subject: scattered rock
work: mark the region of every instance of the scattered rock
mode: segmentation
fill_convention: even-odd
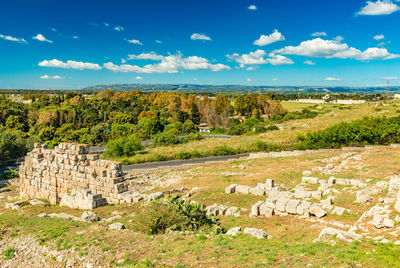
[[[266,238],[267,238],[267,232],[266,234],[263,230],[255,228],[245,228],[243,232],[243,234],[247,234],[255,237],[259,239]]]
[[[113,224],[108,225],[109,229],[114,230],[123,230],[127,228],[121,223],[111,223]]]
[[[96,213],[94,213],[90,211],[86,211],[82,213],[81,218],[83,221],[92,222],[98,221],[100,220]]]
[[[235,191],[235,187],[236,189],[237,184],[233,184],[229,185],[229,186],[225,188],[225,193],[230,194],[234,193]]]
[[[241,227],[235,227],[230,229],[226,232],[226,236],[227,235],[237,236],[241,231]]]

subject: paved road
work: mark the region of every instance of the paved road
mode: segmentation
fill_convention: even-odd
[[[210,157],[198,158],[183,160],[174,160],[158,162],[152,162],[137,164],[127,165],[123,165],[122,169],[124,170],[122,171],[128,171],[142,169],[149,169],[153,168],[166,167],[181,166],[187,164],[199,164],[214,161],[226,161],[232,159],[236,159],[241,157],[245,157],[249,156],[248,152],[243,154],[224,156],[220,156]]]

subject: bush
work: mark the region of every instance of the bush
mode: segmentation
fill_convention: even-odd
[[[19,175],[18,171],[11,169],[4,171],[3,174],[0,175],[0,180],[7,180],[19,177]]]
[[[104,154],[107,157],[115,157],[132,156],[136,154],[136,152],[143,149],[143,147],[141,144],[134,135],[130,135],[132,136],[117,138],[119,139],[112,140],[107,144],[107,148]]]
[[[223,146],[218,146],[212,151],[212,155],[217,156],[230,155],[234,155],[238,153],[238,151],[237,150],[226,145],[221,145]]]
[[[270,120],[270,121],[277,122],[285,122],[285,121],[301,119],[314,118],[318,115],[318,112],[314,111],[312,111],[309,109],[305,108],[300,111],[285,113],[287,114],[280,114],[273,116]]]
[[[377,118],[370,118],[368,117],[348,123],[340,123],[321,131],[319,131],[312,133],[308,133],[307,136],[299,136],[298,139],[299,142],[296,146],[297,149],[308,149],[331,148],[339,148],[342,146],[362,146],[368,144],[372,145],[381,144],[381,145],[400,142],[400,116],[388,118],[383,117]]]
[[[181,140],[183,144],[184,143],[188,143],[189,142],[203,139],[203,137],[200,133],[196,132],[197,133],[191,133],[189,134]]]
[[[213,128],[210,133],[213,134],[225,134],[226,132],[226,130],[222,128]]]
[[[217,232],[221,231],[216,221],[206,216],[205,206],[196,203],[192,203],[185,201],[179,199],[179,196],[170,197],[160,200],[152,201],[150,205],[141,213],[136,216],[133,222],[135,230],[144,233],[152,235],[156,234],[165,233],[172,231],[183,231],[185,230],[196,231],[200,230],[211,231],[213,226]]]
[[[25,156],[27,152],[33,148],[33,143],[35,142],[35,138],[30,138],[24,139],[20,134],[12,132],[0,127],[0,163],[6,161],[16,159]]]
[[[242,135],[248,132],[249,130],[245,125],[237,124],[233,125],[232,124],[228,131],[227,133],[230,135]]]
[[[266,126],[266,131],[270,131],[279,130],[279,129],[280,128],[275,125],[271,125],[267,127]]]
[[[160,133],[154,136],[153,141],[153,147],[162,146],[166,146],[178,144],[180,143],[178,136],[168,132],[167,133],[163,132],[164,133]]]
[[[198,128],[196,124],[192,121],[190,120],[186,120],[184,124],[182,126],[182,133],[185,134],[196,133],[198,132]]]
[[[257,125],[254,130],[256,134],[258,134],[266,132],[267,130],[264,125]]]

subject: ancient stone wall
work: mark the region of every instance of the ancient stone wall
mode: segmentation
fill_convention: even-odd
[[[21,182],[20,191],[21,198],[42,198],[47,199],[53,204],[59,203],[63,196],[78,189],[88,189],[94,195],[100,194],[110,202],[116,203],[121,201],[121,193],[126,192],[128,188],[122,172],[122,163],[99,159],[99,154],[89,154],[89,145],[65,143],[62,143],[53,149],[48,149],[47,145],[43,144],[35,144],[33,151],[27,154],[24,162],[20,167],[20,178]]]

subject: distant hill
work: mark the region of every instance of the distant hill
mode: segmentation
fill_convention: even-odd
[[[84,88],[81,90],[88,91],[101,91],[105,90],[124,91],[136,90],[152,92],[153,91],[175,91],[182,92],[205,93],[244,93],[249,91],[255,93],[260,92],[264,93],[269,92],[296,93],[296,92],[309,93],[319,93],[323,92],[342,93],[381,93],[386,92],[386,87],[318,87],[320,86],[308,87],[280,86],[281,87],[271,86],[255,86],[233,85],[209,85],[187,84],[107,84],[105,85],[97,85]],[[400,87],[391,87],[389,92],[400,92]]]

